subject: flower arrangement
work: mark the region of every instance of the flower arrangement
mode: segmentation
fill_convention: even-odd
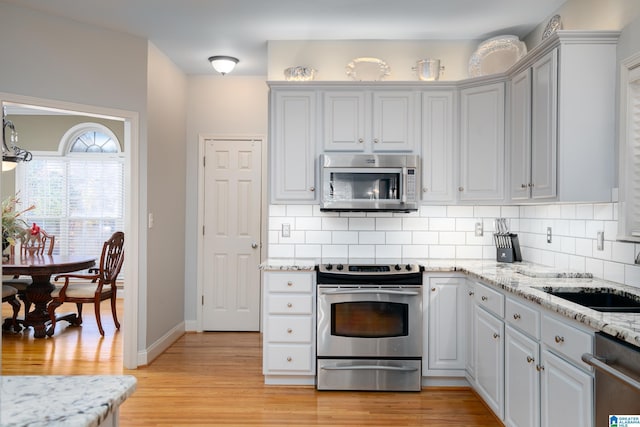
[[[29,232],[29,228],[26,222],[21,216],[25,213],[36,208],[34,204],[25,209],[21,210],[17,209],[20,201],[16,194],[15,196],[10,196],[2,201],[2,236],[3,250],[9,245],[15,245],[18,239],[23,240]]]

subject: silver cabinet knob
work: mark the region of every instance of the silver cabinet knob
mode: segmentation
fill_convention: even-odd
[[[488,299],[488,297],[484,296],[482,296],[481,299],[483,301],[487,301]]]
[[[496,339],[500,338],[500,335],[498,333],[494,333],[493,336],[494,339]]]
[[[526,356],[528,357],[526,359],[528,363],[531,363],[535,361],[535,359],[530,356]]]
[[[315,187],[310,187],[309,191],[313,192],[314,190],[315,192]]]
[[[287,362],[291,362],[292,361],[292,357],[288,356],[290,357],[287,357],[286,361],[287,359]]]
[[[428,193],[428,188],[427,187],[423,187],[423,190],[422,191],[426,193],[427,191]]]
[[[514,320],[519,320],[521,317],[521,315],[517,313],[516,312],[513,316]]]
[[[251,244],[251,247],[254,249],[256,249],[258,246],[259,245],[255,242]]]
[[[364,139],[363,138],[359,138],[358,141],[358,142],[362,144],[363,142],[364,144]]]
[[[540,365],[538,365],[537,364],[536,369],[538,372],[544,371],[545,367],[544,369],[544,366]]]
[[[459,188],[458,186],[458,191],[460,192],[464,191],[464,187],[460,186]]]
[[[473,291],[469,291],[468,294],[470,296],[474,296],[474,292]]]
[[[378,143],[379,142],[378,138],[376,138],[372,141],[374,141],[374,143]]]
[[[527,188],[527,185],[525,184],[521,184],[521,188],[524,188],[522,189]]]
[[[557,336],[556,334],[555,338],[555,342],[558,343],[563,343],[564,341],[564,337],[560,336]]]
[[[290,327],[288,330],[287,328],[287,333],[290,334],[292,333],[292,329]]]

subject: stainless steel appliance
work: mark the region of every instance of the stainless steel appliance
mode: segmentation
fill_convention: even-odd
[[[635,415],[640,421],[640,349],[630,344],[598,331],[595,338],[595,355],[586,353],[581,358],[595,368],[595,426],[610,426],[610,416]]]
[[[321,193],[320,207],[322,211],[399,211],[406,212],[418,210],[419,201],[419,158],[415,155],[375,155],[363,154],[335,155],[320,155],[321,175]]]
[[[372,390],[421,391],[422,335],[422,271],[417,265],[339,265],[326,264],[318,267],[317,276],[317,386],[318,390]]]

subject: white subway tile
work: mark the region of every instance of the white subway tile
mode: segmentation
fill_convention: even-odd
[[[502,217],[501,206],[474,206],[474,217],[479,218],[489,217],[490,218]]]
[[[447,206],[447,217],[474,217],[474,210],[473,206]]]
[[[422,206],[420,209],[420,217],[447,217],[447,206]]]
[[[466,234],[463,232],[440,232],[440,236],[439,238],[440,244],[447,245],[462,245],[466,243]]]
[[[386,243],[386,232],[382,231],[362,231],[358,233],[359,235],[359,240],[358,240],[360,244],[382,244]]]
[[[322,230],[322,225],[321,218],[317,217],[313,217],[309,216],[310,217],[296,217],[295,226],[295,230]]]
[[[483,253],[482,258],[486,260],[495,260],[497,256],[497,251],[495,247],[496,246],[483,246],[482,249],[483,249]]]
[[[375,230],[375,219],[371,218],[349,218],[349,230],[358,230],[356,231],[365,230]]]
[[[613,204],[613,220],[616,220],[616,222],[619,218],[619,205],[620,204],[617,203]]]
[[[618,222],[616,221],[610,220],[612,221],[604,221],[604,236],[605,240],[614,240],[617,238],[618,228]]]
[[[587,239],[577,238],[575,240],[576,244],[576,248],[575,253],[580,256],[591,257],[593,254],[593,239]]]
[[[290,216],[300,217],[307,216],[313,216],[313,205],[287,205],[287,215]]]
[[[455,231],[455,227],[456,223],[454,218],[429,218],[429,230],[434,231]]]
[[[575,254],[576,252],[576,239],[571,237],[567,237],[561,236],[562,237],[558,237],[558,238],[560,242],[560,250],[562,253],[569,254]]]
[[[280,216],[286,216],[286,205],[275,205],[271,204],[268,209],[269,217]]]
[[[560,253],[555,253],[554,267],[558,269],[563,271],[567,271],[570,270],[569,261],[569,256],[568,254]]]
[[[562,209],[561,205],[555,204],[551,204],[553,205],[549,205],[547,215],[548,213],[549,218],[554,218],[552,219],[561,218],[562,214]]]
[[[536,207],[534,206],[524,206],[522,207],[521,208],[521,218],[535,218],[536,216]]]
[[[612,257],[613,261],[625,263],[629,264],[633,264],[635,259],[635,245],[630,242],[625,242],[614,241],[612,244]]]
[[[413,232],[413,238],[412,240],[414,244],[422,244],[426,245],[437,244],[439,243],[439,233],[430,231],[426,232],[422,231]]]
[[[402,229],[409,231],[425,231],[429,230],[429,218],[420,217],[410,218],[402,218]]]
[[[375,245],[349,245],[349,258],[375,258]]]
[[[572,270],[579,272],[585,272],[585,268],[586,262],[585,257],[570,255],[569,256],[569,268]]]
[[[365,212],[341,212],[340,215],[341,217],[356,218],[360,218],[367,217],[367,213]]]
[[[337,262],[344,262],[344,260],[348,259],[348,245],[322,245],[322,256],[323,260],[334,260]]]
[[[561,205],[561,217],[564,219],[576,219],[576,210],[575,205],[571,204],[565,204]]]
[[[375,245],[375,255],[376,259],[384,258],[395,259],[397,263],[402,257],[402,245],[390,245]]]
[[[482,223],[482,219],[470,218],[456,218],[456,226],[455,230],[458,231],[470,231],[475,230],[475,226],[476,222],[478,222]]]
[[[302,244],[306,243],[305,238],[306,238],[305,231],[292,230],[290,233],[290,237],[282,237],[281,233],[280,235],[280,243],[283,244]]]
[[[556,252],[546,251],[541,251],[539,256],[540,256],[539,260],[540,259],[539,263],[543,265],[550,266],[554,266],[555,264],[555,256]],[[572,256],[569,255],[570,259]]]
[[[475,232],[466,232],[465,235],[466,244],[475,246],[478,245],[482,246],[485,245],[489,245],[493,244],[493,237],[492,233],[487,233],[485,232],[483,236],[475,236]]]
[[[602,260],[591,258],[587,258],[585,267],[586,273],[591,273],[596,278],[603,278],[604,272],[604,263]]]
[[[390,218],[394,216],[395,215],[391,212],[367,212],[367,217],[378,218]]]
[[[594,209],[593,204],[580,204],[576,205],[576,218],[579,219],[590,220],[594,218]]]
[[[451,245],[450,246],[440,245],[430,245],[429,248],[429,258],[438,259],[455,259],[455,246]]]
[[[321,225],[323,230],[335,231],[338,230],[349,230],[349,219],[340,217],[321,217]]]
[[[594,204],[594,219],[605,220],[614,220],[613,213],[613,209],[614,203],[605,203],[603,204]]]
[[[399,232],[386,232],[386,244],[392,244],[407,245],[412,244],[412,233],[408,231],[403,231]]]
[[[519,218],[520,216],[520,210],[518,206],[502,206],[501,209],[500,217],[509,218]]]
[[[277,231],[270,230],[267,235],[268,243],[269,244],[277,244],[279,243],[279,239],[280,233]]]
[[[633,287],[640,288],[640,266],[636,265],[625,265],[625,284]]]
[[[295,245],[295,257],[300,258],[311,258],[320,259],[322,254],[321,245]]]
[[[410,212],[394,212],[392,216],[394,217],[403,218],[418,218],[421,216],[420,215],[419,211],[412,211]]]
[[[281,230],[283,222],[284,223],[289,223],[291,226],[294,221],[294,218],[284,217],[270,217],[268,221],[268,229],[271,230],[277,231]]]
[[[559,219],[553,221],[552,230],[554,235],[565,236],[571,236],[571,220],[565,220]],[[540,229],[545,233],[546,233],[546,229]],[[571,237],[576,237],[575,235]]]
[[[593,257],[599,259],[610,261],[614,260],[613,259],[612,252],[612,242],[610,241],[605,241],[603,246],[603,250],[599,251],[597,249],[593,251]],[[597,241],[594,241],[593,245],[597,245]]]
[[[550,205],[536,205],[534,206],[535,212],[535,217],[538,218],[544,219],[549,218],[548,211],[548,206]]]
[[[332,236],[330,231],[305,231],[305,242],[308,244],[332,244]]]
[[[376,218],[376,230],[393,231],[398,231],[402,230],[402,219],[398,218]]]
[[[582,220],[575,220],[570,222],[570,235],[573,237],[586,237],[586,221]]]
[[[347,244],[351,245],[358,244],[359,233],[355,231],[333,231],[332,234],[332,244]]]
[[[278,245],[268,245],[268,251],[269,257],[274,258],[293,258],[295,254],[295,245],[288,245],[280,244]]]
[[[422,259],[431,258],[430,254],[432,249],[431,249],[426,245],[402,245],[402,256],[403,260],[414,259]]]
[[[604,261],[604,279],[607,280],[619,283],[624,283],[624,279],[625,271],[624,264],[619,263],[615,262]]]
[[[597,237],[597,233],[601,231],[604,231],[604,221],[594,220],[588,220],[590,221],[586,221],[586,229],[585,234],[587,238],[596,239]]]
[[[481,246],[456,246],[456,259],[481,259],[483,255],[482,248]]]
[[[340,212],[324,212],[320,210],[320,205],[313,205],[313,213],[312,211],[313,216],[328,217],[336,217],[340,216]]]

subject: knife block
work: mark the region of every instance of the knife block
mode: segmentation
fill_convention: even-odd
[[[510,233],[494,233],[494,240],[496,244],[496,258],[497,262],[503,262],[510,263],[522,261],[522,257],[519,242],[518,235]]]

